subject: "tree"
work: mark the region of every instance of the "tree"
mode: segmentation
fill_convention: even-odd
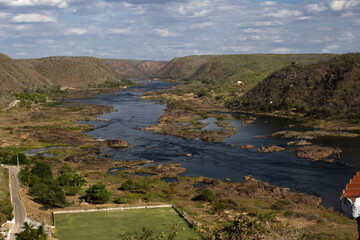
[[[85,200],[90,203],[99,204],[106,203],[104,202],[110,201],[111,197],[111,193],[106,189],[106,185],[100,182],[99,181],[96,185],[92,186],[86,190]]]
[[[46,163],[41,161],[37,161],[31,171],[32,173],[40,178],[51,178],[53,177],[50,165]]]
[[[30,192],[36,196],[36,200],[43,204],[45,208],[63,207],[67,205],[65,194],[60,186],[57,181],[51,178],[46,178],[48,179],[42,179],[39,181],[35,183],[33,187],[31,187]]]
[[[85,180],[84,179],[81,175],[74,173],[62,173],[58,178],[58,180],[61,186],[70,187],[80,187],[84,185],[85,184]]]
[[[37,228],[33,228],[32,225],[31,225],[26,222],[24,222],[23,229],[23,231],[18,234],[16,238],[16,240],[46,240],[47,238],[47,234],[45,233],[43,225],[42,225]]]
[[[37,182],[39,179],[39,178],[31,172],[28,166],[25,166],[27,167],[21,169],[19,173],[19,178],[21,182],[25,185],[32,187],[36,181]]]

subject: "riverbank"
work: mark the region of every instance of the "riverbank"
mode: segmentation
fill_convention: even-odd
[[[107,146],[105,141],[97,140],[83,133],[93,128],[76,122],[82,120],[89,122],[106,112],[114,111],[113,107],[92,104],[88,105],[64,104],[53,106],[49,103],[32,104],[31,109],[17,107],[1,116],[0,127],[3,134],[3,149],[22,151],[28,149],[52,146],[63,146],[48,150],[49,158],[43,154],[35,158],[51,165],[54,177],[59,176],[59,169],[66,164],[75,168],[77,173],[85,177],[87,187],[101,180],[112,193],[111,201],[121,204],[135,204],[157,202],[173,203],[188,214],[191,221],[199,222],[204,226],[211,226],[218,221],[231,221],[237,217],[246,216],[253,218],[259,217],[269,211],[273,211],[277,215],[277,219],[285,225],[289,222],[290,226],[284,227],[281,231],[294,231],[297,235],[318,236],[333,238],[354,237],[356,232],[355,223],[333,212],[333,210],[322,207],[318,198],[292,192],[285,188],[280,188],[247,176],[244,182],[224,182],[218,179],[202,177],[189,177],[176,175],[184,172],[184,167],[174,164],[153,164],[148,161],[127,161],[104,156]],[[26,202],[28,215],[35,220],[43,221],[44,217],[50,222],[50,211],[45,210],[26,189],[22,195]],[[85,186],[77,195],[65,197],[72,207],[81,208],[97,207],[101,205],[87,204],[83,199]],[[121,186],[129,180],[147,187],[140,190],[126,190]],[[211,191],[217,197],[209,201],[205,199],[198,199],[204,190]],[[130,142],[134,149],[138,147],[135,142]],[[145,151],[149,148],[140,146]],[[150,174],[145,177],[140,174]]]
[[[270,135],[273,137],[282,137],[287,139],[300,140],[309,140],[317,138],[326,137],[360,138],[360,125],[346,120],[323,120],[306,118],[293,112],[286,111],[279,111],[271,113],[261,113],[238,111],[234,111],[224,107],[226,101],[229,96],[222,94],[220,95],[212,91],[199,94],[192,85],[186,85],[181,83],[169,89],[147,93],[142,98],[154,100],[166,105],[165,112],[158,120],[158,124],[143,128],[141,129],[156,133],[176,136],[189,139],[194,139],[198,138],[204,141],[215,142],[222,142],[237,132],[237,128],[231,125],[232,115],[226,112],[243,114],[243,124],[250,124],[254,122],[258,116],[267,116],[288,119],[292,119],[306,131],[287,131],[275,132]],[[215,119],[215,123],[218,128],[217,130],[205,130],[208,123],[209,118]],[[324,157],[314,156],[309,159],[322,159]],[[260,135],[260,137],[268,137],[266,136]],[[317,154],[314,151],[312,155]],[[297,145],[296,143],[291,145]]]

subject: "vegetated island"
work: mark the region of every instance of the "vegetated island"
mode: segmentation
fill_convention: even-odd
[[[171,203],[187,213],[190,221],[201,223],[203,239],[210,239],[215,233],[227,240],[231,233],[226,229],[239,229],[238,234],[245,234],[248,238],[255,237],[265,238],[281,236],[285,239],[337,239],[354,238],[356,231],[354,222],[320,205],[321,199],[304,194],[291,192],[289,189],[276,187],[249,177],[245,178],[243,182],[223,182],[217,179],[185,177],[177,175],[186,170],[175,164],[155,165],[144,165],[147,161],[115,161],[98,157],[106,147],[113,146],[114,142],[98,141],[83,133],[92,129],[88,126],[79,124],[74,120],[91,120],[105,112],[114,111],[110,106],[90,105],[76,105],[53,101],[58,98],[68,98],[77,95],[76,89],[57,87],[51,88],[53,81],[47,73],[58,71],[45,68],[40,70],[49,82],[49,87],[33,91],[28,89],[23,92],[13,93],[12,97],[21,99],[22,104],[1,113],[0,123],[1,141],[0,161],[4,164],[15,164],[18,156],[23,167],[19,175],[23,185],[21,193],[29,218],[42,222],[44,218],[50,223],[51,209],[64,208],[93,208],[101,206],[112,206],[120,204]],[[197,91],[196,96],[188,93],[194,104],[205,105],[207,110],[216,109],[214,102],[226,100],[207,93],[203,95]],[[21,153],[27,149],[56,146],[46,152],[51,155],[39,154],[33,157],[27,157]],[[169,90],[171,94],[169,98],[174,102],[175,109],[185,105],[176,103],[181,99],[173,100],[175,95],[172,91],[187,92],[186,85],[180,85],[180,88]],[[40,71],[35,63],[31,63],[25,70],[36,74]],[[89,92],[100,92],[99,86],[91,85]],[[170,183],[163,181],[164,176],[178,179]],[[147,173],[153,175],[148,177],[125,173]],[[119,140],[116,146],[127,147],[125,143]],[[79,80],[86,73],[75,73]],[[114,169],[124,168],[110,175],[109,173]],[[209,114],[196,112],[200,117]],[[225,121],[224,116],[219,116],[218,120]],[[231,94],[224,90],[223,95]],[[114,87],[113,83],[104,85]],[[91,194],[99,191],[101,195]],[[20,63],[11,61],[15,66]],[[30,60],[23,60],[29,64]],[[2,213],[6,216],[6,209]],[[71,58],[70,65],[74,64]]]

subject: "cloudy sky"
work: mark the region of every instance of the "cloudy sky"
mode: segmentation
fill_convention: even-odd
[[[180,56],[207,54],[285,53],[342,53],[359,51],[360,43],[360,0],[275,0],[269,1],[255,0],[81,0],[0,0],[0,51],[14,58],[28,58],[63,55],[68,56],[94,56],[102,58],[141,59],[166,60]]]

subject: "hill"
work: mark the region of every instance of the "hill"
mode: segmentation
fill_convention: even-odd
[[[95,86],[107,82],[114,82],[121,81],[121,76],[110,68],[103,62],[100,59],[92,57],[45,57],[47,58],[33,59],[28,59],[18,60],[18,62],[26,66],[33,71],[50,80],[52,84],[73,87],[84,87]]]
[[[3,54],[0,54],[0,86],[1,90],[5,90],[7,91],[14,90],[18,90],[26,87],[31,88],[41,87],[45,85],[49,85],[51,82],[47,79],[39,75],[38,73],[31,70],[26,66],[22,64]]]
[[[289,110],[309,116],[322,118],[324,117],[353,118],[360,119],[360,53],[351,53],[349,54],[341,55],[328,60],[321,61],[315,64],[305,66],[297,64],[293,64],[273,73],[262,81],[255,87],[244,95],[230,100],[227,105],[234,109],[242,109],[269,112],[277,110]]]
[[[176,58],[171,61],[155,75],[162,78],[180,79],[186,82],[196,82],[209,85],[217,85],[216,88],[220,87],[224,90],[228,90],[232,89],[233,85],[240,81],[242,85],[240,89],[235,89],[238,91],[243,91],[250,88],[267,76],[273,72],[293,62],[300,64],[312,63],[321,60],[330,58],[334,55],[326,54],[245,54],[243,55],[230,55],[208,56],[192,56],[181,58]]]
[[[180,58],[176,58],[172,59],[169,63],[159,70],[155,75],[155,76],[163,78],[167,78],[179,80],[191,77],[201,66],[209,61],[213,58],[215,58],[215,56],[205,55],[201,56],[189,56]]]
[[[154,75],[157,72],[164,66],[169,62],[165,61],[161,61],[141,60],[127,60],[107,59],[103,59],[102,61],[109,67],[123,77],[132,78],[138,78],[150,76]]]

